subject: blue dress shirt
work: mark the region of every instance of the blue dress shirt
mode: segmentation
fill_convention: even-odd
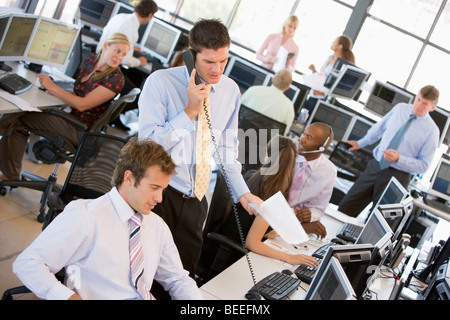
[[[176,172],[169,183],[172,187],[189,196],[194,197],[193,191],[195,174],[195,142],[197,117],[192,122],[184,111],[189,101],[187,91],[190,77],[185,66],[156,71],[151,74],[146,81],[139,99],[139,139],[150,138],[163,146],[171,155],[177,165]],[[223,74],[218,84],[213,84],[210,95],[210,107],[212,132],[215,138],[224,167],[230,181],[235,201],[243,194],[250,192],[241,174],[241,164],[237,161],[238,149],[237,131],[240,102],[240,92],[236,83]],[[211,142],[211,152],[215,151],[215,143]],[[219,162],[214,153],[215,162]]]
[[[397,150],[400,155],[399,161],[390,163],[390,167],[413,174],[418,174],[426,172],[431,163],[439,141],[439,129],[429,114],[422,116],[418,116],[412,122]],[[412,104],[399,103],[367,132],[366,136],[358,141],[358,145],[362,148],[375,142],[381,138],[380,143],[373,149],[373,155],[377,162],[381,160],[390,142],[399,129],[409,118],[413,111]]]

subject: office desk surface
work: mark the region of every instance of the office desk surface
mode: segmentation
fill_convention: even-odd
[[[50,107],[59,106],[65,105],[65,103],[60,99],[49,94],[44,91],[39,89],[40,84],[38,79],[35,73],[25,68],[22,63],[13,62],[5,63],[13,68],[13,73],[16,73],[30,81],[33,85],[30,89],[23,93],[16,96],[28,102],[38,108],[43,109]],[[23,111],[18,107],[12,103],[0,97],[0,114],[12,113],[17,112]],[[72,79],[62,74],[58,74],[57,76],[52,74],[55,80],[65,80]]]
[[[243,257],[200,288],[204,294],[205,298],[214,298],[224,300],[236,300],[245,299],[245,294],[253,285],[252,275],[245,256]],[[307,254],[311,255],[314,251],[334,237],[344,221],[359,224],[359,222],[354,218],[349,217],[335,210],[328,208],[326,213],[320,222],[326,227],[327,233],[327,237],[323,240],[317,240],[315,236],[310,236],[310,240],[306,242],[306,248],[302,246],[294,246],[279,238],[267,240],[265,243],[275,249],[287,251],[297,254]],[[250,252],[249,257],[256,282],[276,271],[281,271],[285,269],[295,270],[297,266]],[[293,300],[303,300],[309,285],[305,283],[301,283],[298,289],[291,293],[289,298]]]

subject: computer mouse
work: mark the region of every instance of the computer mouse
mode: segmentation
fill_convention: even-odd
[[[260,300],[261,298],[260,294],[255,290],[250,290],[245,294],[245,298],[248,300]]]
[[[288,275],[289,275],[289,276],[293,274],[293,272],[292,271],[288,269],[285,269],[281,271],[283,274]]]
[[[339,244],[344,245],[348,243],[344,240],[339,238],[334,238],[329,241],[337,244]]]

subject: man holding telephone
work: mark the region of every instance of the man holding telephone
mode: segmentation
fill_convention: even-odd
[[[163,201],[153,210],[165,220],[171,230],[185,269],[194,277],[202,246],[202,227],[207,215],[208,206],[204,194],[209,184],[211,154],[215,157],[216,163],[221,163],[231,185],[235,203],[239,200],[245,209],[250,213],[249,203],[262,203],[261,199],[251,194],[241,174],[241,164],[236,160],[238,151],[237,129],[240,100],[240,92],[236,83],[223,74],[228,58],[228,53],[231,42],[227,29],[219,20],[211,19],[198,21],[191,29],[189,35],[189,45],[191,50],[185,56],[186,66],[172,68],[156,71],[147,78],[139,100],[139,139],[149,138],[161,144],[171,155],[177,165],[176,172],[173,176],[165,192]],[[203,151],[203,157],[196,159],[196,150],[203,144],[209,145],[209,151]],[[199,174],[199,163],[206,159],[206,172],[202,179]],[[197,185],[203,179],[206,185],[202,192],[196,192]],[[216,145],[221,159],[217,158],[215,154]],[[202,113],[208,104],[208,109],[203,119]],[[197,140],[199,132],[207,133]],[[194,69],[189,73],[188,68],[193,65]]]

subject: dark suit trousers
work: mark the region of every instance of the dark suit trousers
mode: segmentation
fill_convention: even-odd
[[[371,202],[376,203],[393,175],[406,189],[411,179],[411,175],[409,173],[389,167],[387,169],[381,170],[377,161],[373,158],[368,164],[365,170],[355,182],[343,199],[340,201],[338,210],[350,216],[355,217],[359,215]]]

